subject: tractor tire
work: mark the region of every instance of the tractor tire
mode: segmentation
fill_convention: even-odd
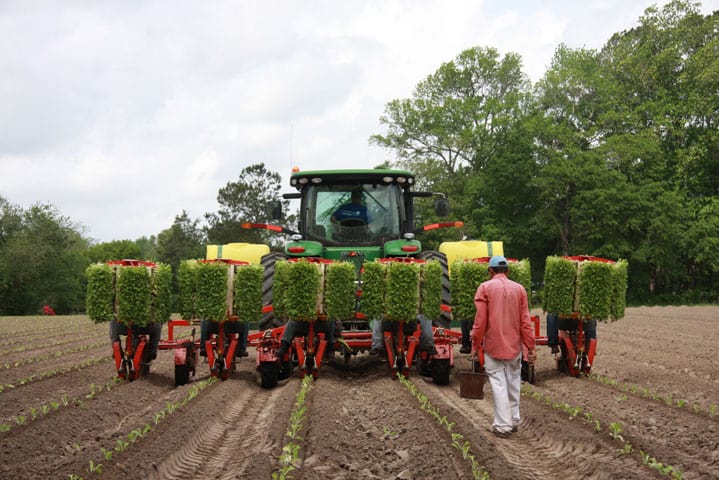
[[[175,386],[181,386],[189,383],[190,374],[188,364],[182,365],[175,365]]]
[[[450,381],[450,363],[449,359],[443,359],[439,360],[432,360],[432,379],[434,384],[439,385],[448,385]]]
[[[273,388],[278,385],[278,380],[280,371],[280,367],[279,362],[262,362],[260,366],[260,370],[261,384],[262,388]]]
[[[272,292],[275,262],[279,260],[284,260],[288,257],[282,253],[272,252],[263,256],[261,260],[261,264],[264,268],[263,278],[262,301],[263,306],[272,305],[273,299],[273,292]],[[280,326],[284,323],[275,317],[273,312],[269,312],[263,314],[259,324],[259,330],[265,330]]]
[[[447,258],[445,254],[437,251],[431,250],[419,253],[416,258],[427,261],[431,260],[435,260],[439,261],[442,268],[442,284],[441,303],[443,308],[441,311],[439,319],[433,319],[433,326],[448,328],[450,328],[452,319],[449,309],[451,300],[450,283]]]

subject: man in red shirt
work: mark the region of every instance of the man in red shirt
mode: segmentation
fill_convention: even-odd
[[[491,430],[498,436],[507,437],[518,428],[520,421],[519,405],[521,381],[521,365],[523,346],[528,350],[528,363],[533,364],[536,358],[535,341],[529,313],[527,294],[522,285],[507,278],[508,262],[504,256],[493,256],[489,262],[490,279],[479,286],[475,295],[476,314],[472,332],[473,356],[482,344],[485,355],[485,368],[492,390],[494,402],[494,421]]]

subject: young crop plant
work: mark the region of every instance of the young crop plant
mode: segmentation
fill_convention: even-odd
[[[236,267],[233,286],[233,293],[234,311],[241,322],[255,322],[259,321],[262,315],[262,295],[263,273],[263,267],[258,265],[245,265]]]
[[[545,285],[543,299],[543,309],[548,312],[554,312],[560,315],[569,315],[574,312],[575,289],[577,270],[576,263],[558,256],[551,256],[546,258],[544,280]]]
[[[289,273],[292,263],[287,261],[277,261],[274,266],[274,274],[272,284],[272,301],[274,314],[276,318],[285,320],[288,318],[286,306],[287,290],[289,283]]]
[[[623,318],[625,314],[626,304],[626,294],[628,282],[628,263],[625,259],[620,259],[613,265],[612,272],[612,288],[610,314],[612,320],[617,320]]]
[[[441,315],[442,281],[442,267],[439,261],[433,260],[422,265],[421,269],[420,290],[420,304],[421,312],[427,319],[438,319]]]
[[[419,310],[419,277],[420,269],[419,265],[415,263],[389,262],[387,266],[386,287],[386,319],[392,321],[409,321],[416,318]]]
[[[577,280],[577,294],[578,298],[577,311],[581,312],[582,316],[598,319],[606,319],[610,317],[611,309],[613,285],[612,265],[607,262],[582,262],[579,264]]]
[[[310,321],[317,318],[318,308],[318,301],[321,284],[321,274],[318,264],[303,260],[295,262],[289,262],[291,266],[288,271],[286,290],[283,301],[285,305],[287,315],[289,319],[297,321]]]
[[[172,282],[173,276],[171,267],[167,264],[159,263],[151,271],[151,293],[150,316],[150,321],[156,323],[166,323],[170,318],[172,311]]]
[[[196,270],[197,313],[200,318],[216,322],[220,322],[226,320],[227,310],[227,293],[228,265],[221,263],[197,263]]]
[[[286,480],[291,478],[291,472],[295,470],[299,461],[300,440],[299,433],[300,432],[305,418],[306,408],[305,403],[306,395],[312,387],[313,379],[311,376],[304,376],[301,387],[297,394],[293,410],[290,415],[290,422],[286,434],[290,441],[283,446],[279,460],[280,468],[272,473],[272,480]]]
[[[141,426],[133,429],[122,438],[116,440],[114,447],[107,449],[101,446],[100,450],[103,458],[108,461],[112,459],[114,453],[119,453],[127,450],[129,446],[137,442],[151,431],[153,427],[150,423],[146,423]],[[159,419],[164,419],[172,413],[177,410],[178,406],[170,402],[167,402],[165,409],[152,415],[155,425],[159,422]],[[211,377],[193,386],[195,394],[199,391],[203,390],[217,381],[217,377]],[[90,459],[90,473],[101,474],[102,464],[96,463]],[[183,405],[189,401],[190,395],[189,393],[180,404]],[[95,467],[94,471],[91,467]]]
[[[144,266],[124,266],[118,267],[117,284],[118,310],[118,321],[129,325],[146,326],[150,320],[151,278],[149,268]]]
[[[335,262],[327,265],[326,269],[325,288],[324,300],[327,317],[334,320],[347,320],[353,318],[355,313],[356,293],[355,281],[356,277],[354,264],[350,262]]]
[[[197,292],[196,288],[197,280],[197,276],[196,272],[198,264],[196,260],[182,260],[179,265],[177,274],[179,290],[178,305],[179,303],[179,311],[181,318],[189,320],[190,319],[198,318],[197,309]]]
[[[88,266],[86,270],[87,285],[86,302],[86,314],[95,322],[106,322],[112,320],[114,316],[114,273],[112,268],[106,264],[99,263]]]
[[[370,319],[381,319],[384,315],[384,303],[386,287],[385,280],[386,267],[384,263],[376,262],[366,262],[363,266],[363,270],[361,276],[361,311]]]
[[[432,416],[439,425],[445,427],[452,439],[452,446],[461,452],[463,459],[469,462],[472,472],[472,478],[475,480],[490,480],[489,474],[484,467],[479,464],[474,454],[470,453],[471,445],[469,441],[465,439],[461,433],[451,432],[456,423],[447,421],[447,417],[442,415],[436,407],[432,406],[430,401],[426,395],[422,393],[412,381],[399,373],[396,374],[399,380],[420,403],[420,409]]]
[[[508,278],[519,283],[524,287],[527,294],[528,304],[532,305],[531,273],[531,264],[529,259],[524,259],[517,262],[513,262],[509,264]]]
[[[479,285],[483,282],[489,279],[486,263],[458,260],[453,263],[451,272],[452,278],[452,289],[451,293],[453,309],[453,313],[457,319],[464,320],[468,320],[473,319],[476,312],[476,308],[474,302],[474,296]]]

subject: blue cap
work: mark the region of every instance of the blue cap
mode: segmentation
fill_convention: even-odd
[[[503,256],[497,255],[490,258],[489,265],[490,268],[499,267],[507,267],[508,263],[505,257]]]

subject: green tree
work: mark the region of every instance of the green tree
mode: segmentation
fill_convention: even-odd
[[[158,234],[156,248],[158,261],[170,265],[173,273],[173,294],[177,295],[179,291],[178,273],[180,262],[187,259],[200,259],[205,257],[205,234],[199,226],[199,220],[190,218],[187,212],[184,209],[181,214],[176,216],[172,225]]]
[[[181,214],[176,216],[172,225],[158,234],[157,241],[157,253],[159,261],[170,265],[175,273],[178,268],[181,260],[190,259],[204,258],[205,254],[205,237],[203,232],[199,225],[199,220],[190,218],[187,212],[184,209]]]
[[[157,239],[153,234],[149,237],[143,236],[134,241],[139,249],[139,258],[145,260],[152,261],[157,260]]]
[[[529,98],[529,80],[522,71],[520,56],[511,52],[502,58],[496,49],[476,47],[462,51],[453,61],[442,64],[439,69],[418,84],[412,98],[393,100],[387,104],[380,121],[387,129],[387,134],[372,135],[370,143],[394,150],[398,159],[397,164],[417,174],[418,188],[445,192],[452,201],[456,217],[467,223],[464,233],[473,237],[480,234],[479,224],[487,227],[482,233],[488,233],[495,217],[486,218],[487,209],[477,209],[476,204],[484,204],[486,189],[475,184],[468,187],[466,182],[471,177],[483,175],[492,162],[504,151],[508,160],[514,158],[510,150],[518,151],[522,148],[508,147],[517,136],[515,126],[521,123]],[[419,208],[419,212],[426,221],[436,220],[427,206]],[[468,189],[475,195],[466,195]],[[443,232],[434,235],[447,235]]]
[[[100,243],[91,246],[88,250],[88,258],[93,263],[124,259],[142,259],[140,247],[137,243],[130,240],[112,240],[114,241]]]
[[[72,223],[69,218],[62,216],[56,208],[50,205],[36,204],[20,214],[18,226],[16,215],[22,211],[12,208],[4,209],[2,224],[8,223],[14,225],[12,232],[3,239],[0,249],[0,263],[4,279],[0,291],[0,306],[3,314],[37,314],[44,304],[49,304],[59,313],[81,312],[84,307],[84,271],[88,263],[86,255],[88,243],[79,232],[80,228]]]
[[[220,208],[216,213],[207,213],[205,217],[207,222],[206,232],[209,243],[220,244],[235,242],[266,243],[274,244],[278,242],[276,235],[264,230],[242,228],[242,223],[269,223],[273,222],[268,206],[271,201],[281,201],[285,213],[289,205],[289,201],[281,199],[281,177],[278,173],[267,170],[263,162],[243,168],[237,181],[229,182],[219,190],[217,198]],[[294,220],[293,216],[285,215],[284,223],[289,226]]]

